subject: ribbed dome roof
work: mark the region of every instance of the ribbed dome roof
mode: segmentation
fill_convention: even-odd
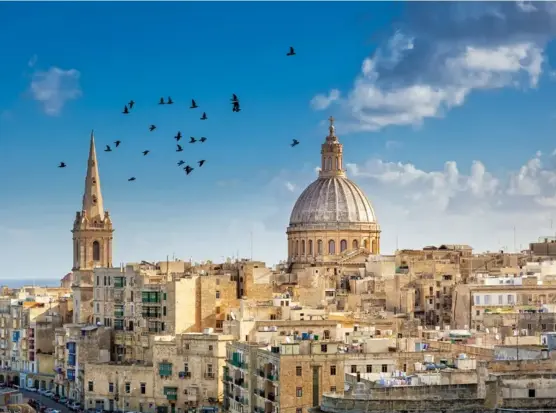
[[[376,223],[375,213],[370,203],[360,188],[344,176],[335,177],[320,177],[306,188],[297,201],[292,211],[290,219],[290,226],[296,226],[326,224],[361,224]]]

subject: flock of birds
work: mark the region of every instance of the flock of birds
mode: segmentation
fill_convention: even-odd
[[[232,106],[232,111],[238,113],[241,111],[240,101],[236,94],[232,94],[231,102]],[[189,175],[195,168],[190,165],[186,165],[185,161],[181,160],[176,164],[185,171],[186,175]],[[183,136],[180,130],[174,137],[176,141],[176,152],[183,152],[183,146],[179,143]],[[135,105],[135,100],[130,100],[124,107],[122,114],[125,115],[129,115]],[[170,96],[166,100],[162,96],[157,104],[162,105],[171,105],[175,103]],[[198,142],[203,143],[207,141],[207,137],[202,137],[198,139],[191,137],[189,143],[193,144]],[[286,56],[292,56],[296,55],[295,49],[291,46]],[[192,99],[190,109],[197,109],[199,107],[194,99]],[[113,144],[114,149],[118,148],[123,142],[117,139]],[[207,112],[203,112],[199,120],[208,120]],[[296,139],[292,139],[291,147],[297,146],[300,142]],[[113,150],[111,145],[106,145],[104,151],[107,152],[112,152]],[[148,128],[151,133],[156,130],[157,126],[153,124]],[[205,164],[206,160],[202,159],[197,162],[199,167],[201,167]],[[67,164],[61,161],[57,168],[66,168]],[[145,150],[141,153],[146,157],[150,152],[150,150]],[[137,177],[133,176],[128,179],[129,182],[135,181]]]

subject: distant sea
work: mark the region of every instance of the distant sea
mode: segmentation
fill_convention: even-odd
[[[60,279],[40,279],[42,278],[34,279],[3,279],[0,275],[0,286],[7,286],[10,288],[20,288],[24,286],[30,286],[34,285],[36,286],[59,287],[60,285]]]

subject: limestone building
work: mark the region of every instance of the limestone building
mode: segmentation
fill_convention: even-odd
[[[73,235],[73,260],[74,282],[72,286],[74,301],[74,323],[92,322],[93,279],[92,271],[96,267],[108,268],[112,266],[112,250],[113,228],[109,212],[104,209],[95,144],[94,134],[91,133],[89,154],[82,206],[82,210],[76,213],[72,231]]]
[[[334,119],[330,117],[329,133],[321,148],[321,168],[318,178],[305,189],[299,197],[293,208],[287,230],[288,246],[288,259],[290,263],[332,263],[337,262],[346,255],[361,251],[362,254],[380,254],[380,227],[377,221],[373,207],[361,189],[347,177],[343,166],[343,147],[335,133]]]

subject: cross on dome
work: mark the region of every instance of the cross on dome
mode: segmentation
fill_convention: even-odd
[[[335,131],[334,122],[335,120],[332,115],[328,119],[330,123],[329,130],[329,137],[335,137]]]

